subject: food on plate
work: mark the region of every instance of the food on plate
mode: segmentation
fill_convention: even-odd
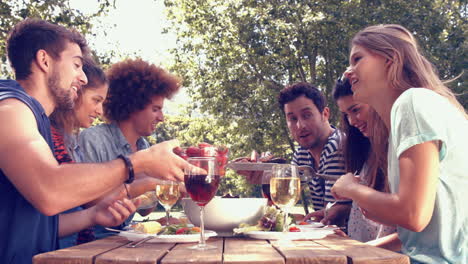
[[[284,213],[272,206],[267,208],[265,214],[261,218],[256,225],[240,224],[239,227],[234,229],[234,233],[246,233],[252,231],[275,231],[282,232],[283,230]],[[287,220],[288,221],[287,226],[289,227],[293,219],[290,217],[288,217]]]
[[[171,225],[164,228],[165,229],[162,233],[162,234],[167,235],[173,235],[192,234],[197,234],[201,232],[201,230],[199,227],[189,226],[186,224],[177,224],[175,225]]]
[[[289,232],[301,232],[301,229],[296,226],[292,226],[289,228]]]
[[[287,160],[285,158],[279,157],[275,157],[274,155],[270,154],[263,156],[259,156],[258,151],[257,153],[254,149],[250,157],[243,157],[235,159],[233,162],[249,162],[258,163],[256,162],[265,163],[277,163],[282,164],[287,163]]]
[[[161,231],[162,227],[160,223],[156,221],[148,221],[146,222],[142,222],[131,225],[131,226],[135,231],[147,234],[155,234]]]

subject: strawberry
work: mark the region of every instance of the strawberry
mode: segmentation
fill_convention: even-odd
[[[183,228],[179,228],[176,232],[176,235],[183,234],[184,234],[188,233],[189,229],[188,227],[181,227]]]
[[[200,143],[199,142],[198,147],[201,149],[209,147],[213,147],[211,144],[204,142]]]
[[[298,227],[294,226],[293,226],[289,228],[289,232],[300,232],[301,231]]]
[[[200,157],[202,153],[202,150],[201,149],[197,147],[191,146],[192,147],[188,147],[185,152],[188,157]]]
[[[216,149],[216,153],[217,151],[218,156],[223,156],[227,155],[229,150],[226,146],[222,145],[221,146],[217,146]]]
[[[183,149],[180,147],[175,147],[173,150],[174,153],[179,156],[185,160],[187,160],[188,157],[185,152],[184,149]]]

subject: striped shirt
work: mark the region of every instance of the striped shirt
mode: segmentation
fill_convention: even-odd
[[[342,137],[339,130],[335,129],[332,134],[328,138],[328,140],[321,153],[318,168],[316,168],[314,159],[307,149],[299,147],[294,154],[292,164],[295,164],[299,166],[304,165],[311,166],[318,173],[333,176],[340,176],[345,174],[345,163],[341,148],[340,147],[340,141]],[[313,207],[315,211],[323,209],[326,203],[335,201],[335,200],[331,193],[331,189],[335,181],[325,179],[318,177],[312,177],[308,184],[312,201]]]

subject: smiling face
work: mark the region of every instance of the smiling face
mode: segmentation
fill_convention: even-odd
[[[382,94],[383,90],[388,87],[387,68],[389,62],[383,57],[370,52],[366,49],[358,45],[354,45],[351,51],[350,58],[350,66],[345,75],[350,81],[355,100],[371,104],[372,98],[379,94]]]
[[[329,110],[326,106],[321,114],[312,100],[304,96],[300,96],[294,100],[284,105],[284,111],[286,115],[287,125],[292,136],[298,143],[302,147],[308,149],[322,148],[328,138],[329,126],[328,122]]]
[[[97,117],[103,115],[103,103],[106,97],[108,89],[108,84],[103,84],[96,87],[89,87],[83,90],[80,101],[75,107],[75,114],[77,118],[80,127],[85,128],[89,128]]]
[[[155,130],[156,125],[160,122],[164,122],[164,115],[162,111],[164,104],[165,96],[153,96],[149,104],[142,110],[135,112],[131,114],[129,120],[135,130],[139,136],[148,136],[152,134]]]
[[[368,117],[370,106],[366,104],[358,102],[354,100],[352,95],[347,95],[349,96],[344,96],[337,99],[336,101],[340,111],[344,114],[350,125],[357,128],[363,135],[367,137],[369,136],[368,131],[367,125]]]
[[[47,81],[50,92],[54,98],[55,103],[57,108],[62,109],[73,109],[74,101],[77,97],[77,93],[81,86],[87,84],[87,78],[82,68],[83,64],[82,57],[82,53],[78,44],[68,42],[65,49],[61,53],[59,59],[52,59],[53,65],[50,76],[49,76]]]

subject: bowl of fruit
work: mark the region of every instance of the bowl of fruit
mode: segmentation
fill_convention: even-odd
[[[174,152],[181,157],[185,159],[192,157],[215,157],[218,167],[220,176],[225,176],[225,168],[228,161],[228,156],[229,150],[226,146],[222,145],[217,146],[204,142],[197,145],[184,148],[178,148],[174,149]]]
[[[215,196],[205,207],[204,212],[204,217],[205,229],[215,231],[219,233],[228,233],[232,234],[234,228],[237,228],[242,223],[256,224],[263,215],[265,208],[267,205],[267,198],[223,198],[219,196]],[[200,207],[193,201],[189,198],[182,198],[182,205],[189,221],[196,226],[200,226]]]

